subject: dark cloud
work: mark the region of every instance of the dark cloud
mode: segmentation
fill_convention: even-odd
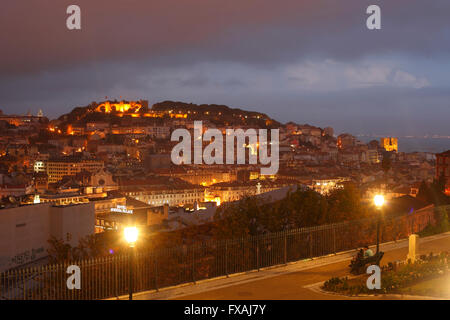
[[[235,1],[201,0],[180,1],[176,0],[120,0],[116,1],[96,0],[76,0],[82,11],[82,31],[70,31],[65,28],[66,7],[74,1],[37,0],[29,1],[3,0],[0,15],[0,38],[2,42],[0,69],[2,74],[14,74],[77,66],[96,61],[131,59],[157,59],[161,62],[176,63],[211,60],[275,63],[288,59],[296,59],[300,56],[321,55],[343,59],[353,58],[364,55],[400,51],[424,55],[449,53],[450,43],[448,36],[450,4],[447,0],[435,0],[431,2],[419,0],[376,1],[382,8],[383,29],[378,32],[368,31],[365,26],[365,8],[374,1],[360,0],[311,0],[307,1],[291,0],[257,0]],[[173,59],[162,58],[168,55]]]
[[[41,108],[51,116],[57,116],[73,108],[107,96],[117,98],[121,96],[131,99],[145,98],[153,102],[169,99],[200,103],[222,103],[264,112],[282,121],[293,120],[326,126],[330,124],[343,131],[370,132],[395,130],[399,132],[429,132],[448,134],[448,123],[444,120],[450,117],[449,79],[441,71],[450,55],[450,2],[446,0],[344,0],[247,0],[243,1],[193,0],[94,0],[36,0],[30,1],[2,0],[0,15],[0,109],[12,113]],[[365,25],[366,7],[375,3],[382,7],[382,31],[368,31]],[[82,31],[68,31],[65,26],[67,5],[77,3],[82,9]],[[414,71],[394,66],[408,60]],[[385,56],[393,59],[393,65],[380,63]]]

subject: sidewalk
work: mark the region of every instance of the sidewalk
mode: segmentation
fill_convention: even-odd
[[[248,299],[252,295],[250,283],[254,283],[256,287],[258,281],[264,280],[268,280],[272,278],[295,274],[296,285],[302,283],[304,288],[312,294],[312,297],[321,297],[319,292],[314,293],[306,287],[312,287],[320,282],[333,276],[341,276],[342,273],[348,272],[347,267],[348,261],[355,255],[355,250],[352,250],[318,258],[302,260],[284,265],[267,268],[243,273],[230,275],[229,277],[222,277],[198,281],[196,284],[190,283],[168,288],[164,288],[157,291],[153,290],[134,294],[134,299],[139,300],[197,299],[213,299],[213,295],[204,293],[214,291],[216,298],[220,299],[222,295],[228,297],[232,292],[236,292],[235,299]],[[419,252],[421,253],[422,245],[427,244],[425,250],[450,250],[450,232],[432,236],[425,238],[419,239]],[[396,242],[391,242],[380,244],[380,250],[386,252],[399,251],[394,254],[387,255],[383,262],[397,260],[406,258],[408,243],[407,238]],[[243,291],[233,290],[220,290],[238,286],[243,288],[247,283],[248,288]],[[120,297],[111,299],[128,299],[128,296],[122,296]],[[282,299],[293,299],[293,297],[286,296]],[[286,279],[287,281],[285,286],[289,286],[290,280]],[[276,290],[281,289],[275,283]],[[281,291],[277,296],[282,296]],[[314,272],[305,272],[314,270]]]

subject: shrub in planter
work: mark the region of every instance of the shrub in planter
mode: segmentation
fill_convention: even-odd
[[[369,290],[364,282],[350,285],[347,278],[333,278],[324,283],[323,289],[330,291],[353,295],[365,293],[371,294],[378,293],[393,293],[400,292],[400,290],[421,281],[430,279],[444,275],[450,274],[450,266],[448,262],[448,252],[444,252],[436,256],[432,254],[422,257],[424,258],[413,264],[406,264],[395,267],[393,263],[390,263],[388,267],[382,271],[381,284],[381,290]],[[366,279],[363,276],[360,280]]]

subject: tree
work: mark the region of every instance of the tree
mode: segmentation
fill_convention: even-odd
[[[222,206],[217,210],[215,219],[216,221],[216,225],[219,237],[230,238],[240,237],[248,235],[254,235],[258,234],[262,226],[260,221],[262,217],[261,212],[261,205],[256,197],[246,197],[240,201]]]
[[[66,261],[73,260],[73,249],[69,242],[71,238],[70,234],[66,234],[66,239],[58,239],[52,236],[48,241],[50,246],[47,250],[49,257],[49,261],[51,264],[54,263],[62,262]]]
[[[442,172],[438,179],[434,179],[432,186],[432,188],[436,190],[438,192],[442,192],[442,194],[445,190],[446,183],[446,179],[443,173]]]
[[[430,189],[425,181],[422,181],[419,187],[418,193],[416,197],[416,198],[426,203],[431,203]]]
[[[367,212],[367,207],[362,205],[359,191],[354,185],[350,184],[341,189],[334,190],[329,196],[324,196],[312,190],[304,190],[299,188],[294,192],[288,194],[284,199],[270,203],[263,203],[256,197],[248,197],[238,202],[230,204],[225,204],[218,209],[216,213],[215,220],[216,236],[220,238],[229,238],[253,235],[269,232],[275,232],[297,228],[308,227],[356,219],[366,216]]]
[[[448,220],[448,216],[447,212],[444,212],[442,217],[441,226],[443,232],[446,232],[450,230],[449,222]]]
[[[449,231],[449,226],[448,215],[447,211],[445,207],[436,207],[434,212],[436,221],[436,225],[438,229],[438,232],[445,232]]]
[[[333,223],[351,220],[359,219],[363,217],[367,214],[367,208],[363,207],[361,200],[361,196],[359,191],[354,184],[346,184],[343,189],[335,189],[329,194],[328,199],[329,206],[327,219],[322,223]]]
[[[312,190],[298,190],[290,196],[286,201],[290,211],[289,218],[290,225],[292,225],[296,228],[314,226],[320,224],[322,222],[327,220],[328,204],[326,198],[320,194]]]
[[[422,182],[419,188],[419,193],[418,191],[417,199],[421,200],[429,204],[434,204],[435,206],[439,206],[446,205],[450,204],[450,198],[444,194],[442,185],[446,186],[444,182],[440,179],[434,181],[430,186],[423,181]]]
[[[387,174],[389,170],[390,170],[392,166],[392,162],[389,155],[385,154],[383,157],[381,165],[382,169],[383,170],[385,174]]]
[[[68,261],[75,261],[83,259],[98,257],[103,255],[107,253],[107,251],[103,246],[101,242],[95,235],[89,235],[85,237],[80,239],[77,246],[72,246],[70,242],[72,238],[71,234],[67,233],[65,239],[58,239],[52,236],[48,241],[50,246],[47,251],[49,255],[49,259],[50,263],[56,263]]]

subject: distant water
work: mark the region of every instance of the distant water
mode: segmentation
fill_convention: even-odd
[[[404,137],[399,137],[398,140],[399,148],[399,152],[405,152],[409,153],[412,152],[423,152],[438,153],[450,150],[450,139],[446,138],[432,138]],[[372,140],[380,141],[380,137],[359,136],[358,139],[366,143]]]

